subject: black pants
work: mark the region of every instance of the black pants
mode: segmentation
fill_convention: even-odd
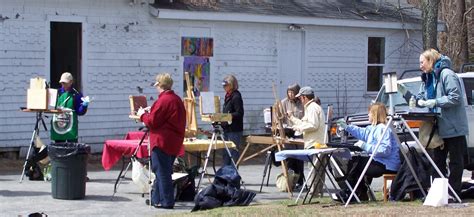
[[[461,189],[462,175],[464,167],[464,159],[463,159],[467,144],[465,136],[457,136],[459,137],[445,138],[443,139],[444,143],[444,148],[439,147],[434,150],[434,160],[437,166],[445,177],[447,176],[447,165],[446,161],[449,152],[449,183],[453,189],[459,195]],[[435,170],[434,177],[439,177]]]
[[[292,158],[288,158],[290,159],[287,159],[287,163],[288,169],[290,169],[294,171],[295,173],[299,175],[299,180],[298,178],[297,184],[302,185],[304,182],[304,162],[300,160]],[[287,150],[297,149],[299,148],[295,145],[285,144],[286,151]]]
[[[304,182],[304,163],[303,161],[291,158],[289,158],[288,160],[287,158],[288,169],[290,169],[294,171],[295,173],[299,175],[299,180],[298,178],[297,184],[298,184],[302,185]]]
[[[386,169],[385,165],[379,162],[372,160],[372,161],[368,168],[362,181],[359,185],[356,191],[357,194],[361,200],[366,200],[368,196],[367,195],[368,190],[367,185],[371,185],[373,178],[381,177],[383,174],[390,173],[396,173],[396,171],[391,171]],[[353,188],[356,184],[360,175],[363,171],[370,157],[361,157],[357,156],[353,157],[351,161],[349,161],[348,168],[349,171],[348,176],[348,181]]]

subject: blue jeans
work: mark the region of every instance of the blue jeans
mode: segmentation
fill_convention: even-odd
[[[229,150],[235,163],[236,163],[240,155],[238,150],[240,146],[243,133],[242,131],[238,132],[224,132],[223,136],[226,141],[231,141],[236,145],[236,149],[229,148]],[[226,150],[225,149],[222,151],[223,161],[223,166],[228,165],[232,165],[232,163],[231,159],[228,154]]]
[[[170,207],[174,207],[175,200],[174,195],[174,190],[172,182],[173,164],[176,157],[167,154],[155,147],[152,151],[151,160],[152,166],[152,170],[155,174],[156,178],[154,182],[151,194],[151,204],[156,205],[160,204],[161,206]]]

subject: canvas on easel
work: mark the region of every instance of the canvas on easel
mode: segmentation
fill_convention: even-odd
[[[229,113],[220,113],[220,99],[219,97],[214,95],[214,92],[201,92],[201,94],[199,98],[199,105],[201,117],[202,121],[209,122],[231,122],[232,120],[232,115]]]
[[[129,97],[130,107],[130,113],[129,117],[132,119],[139,120],[140,118],[141,117],[137,116],[137,113],[140,108],[146,108],[147,106],[147,101],[146,96],[143,95],[135,96],[130,95]]]

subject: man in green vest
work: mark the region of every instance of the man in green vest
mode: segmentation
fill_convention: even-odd
[[[66,112],[58,114],[53,115],[52,123],[51,134],[51,140],[54,140],[56,142],[78,142],[78,116],[86,114],[88,106],[89,101],[89,97],[85,97],[78,91],[72,87],[73,83],[73,78],[72,74],[68,72],[64,72],[61,77],[60,82],[62,86],[58,91],[58,97],[56,105],[56,108],[61,109]]]
[[[84,97],[81,93],[72,87],[74,80],[72,74],[68,72],[64,72],[61,77],[59,83],[60,81],[62,87],[58,91],[58,96],[56,104],[56,108],[63,110],[64,113],[54,114],[51,123],[51,140],[55,142],[78,142],[78,115],[80,116],[86,114],[90,100],[88,96]],[[43,148],[39,153],[27,160],[26,171],[34,171],[36,166],[38,168],[37,162],[47,157],[48,155],[47,148]],[[43,180],[43,175],[39,172],[35,175],[27,173],[26,175],[30,177],[30,180]]]

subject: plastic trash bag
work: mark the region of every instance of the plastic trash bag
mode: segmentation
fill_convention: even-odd
[[[149,178],[149,174],[150,176],[149,170],[140,162],[135,158],[131,158],[132,164],[132,179],[133,183],[135,183],[139,189],[141,193],[148,193],[150,189],[150,185],[149,182],[150,180],[152,184],[155,177],[154,173],[151,173],[151,181]]]
[[[90,154],[91,150],[90,146],[86,144],[82,143],[71,143],[68,142],[64,143],[53,143],[49,145],[48,146],[48,156],[53,160],[59,160],[64,159],[75,156],[85,154]]]

